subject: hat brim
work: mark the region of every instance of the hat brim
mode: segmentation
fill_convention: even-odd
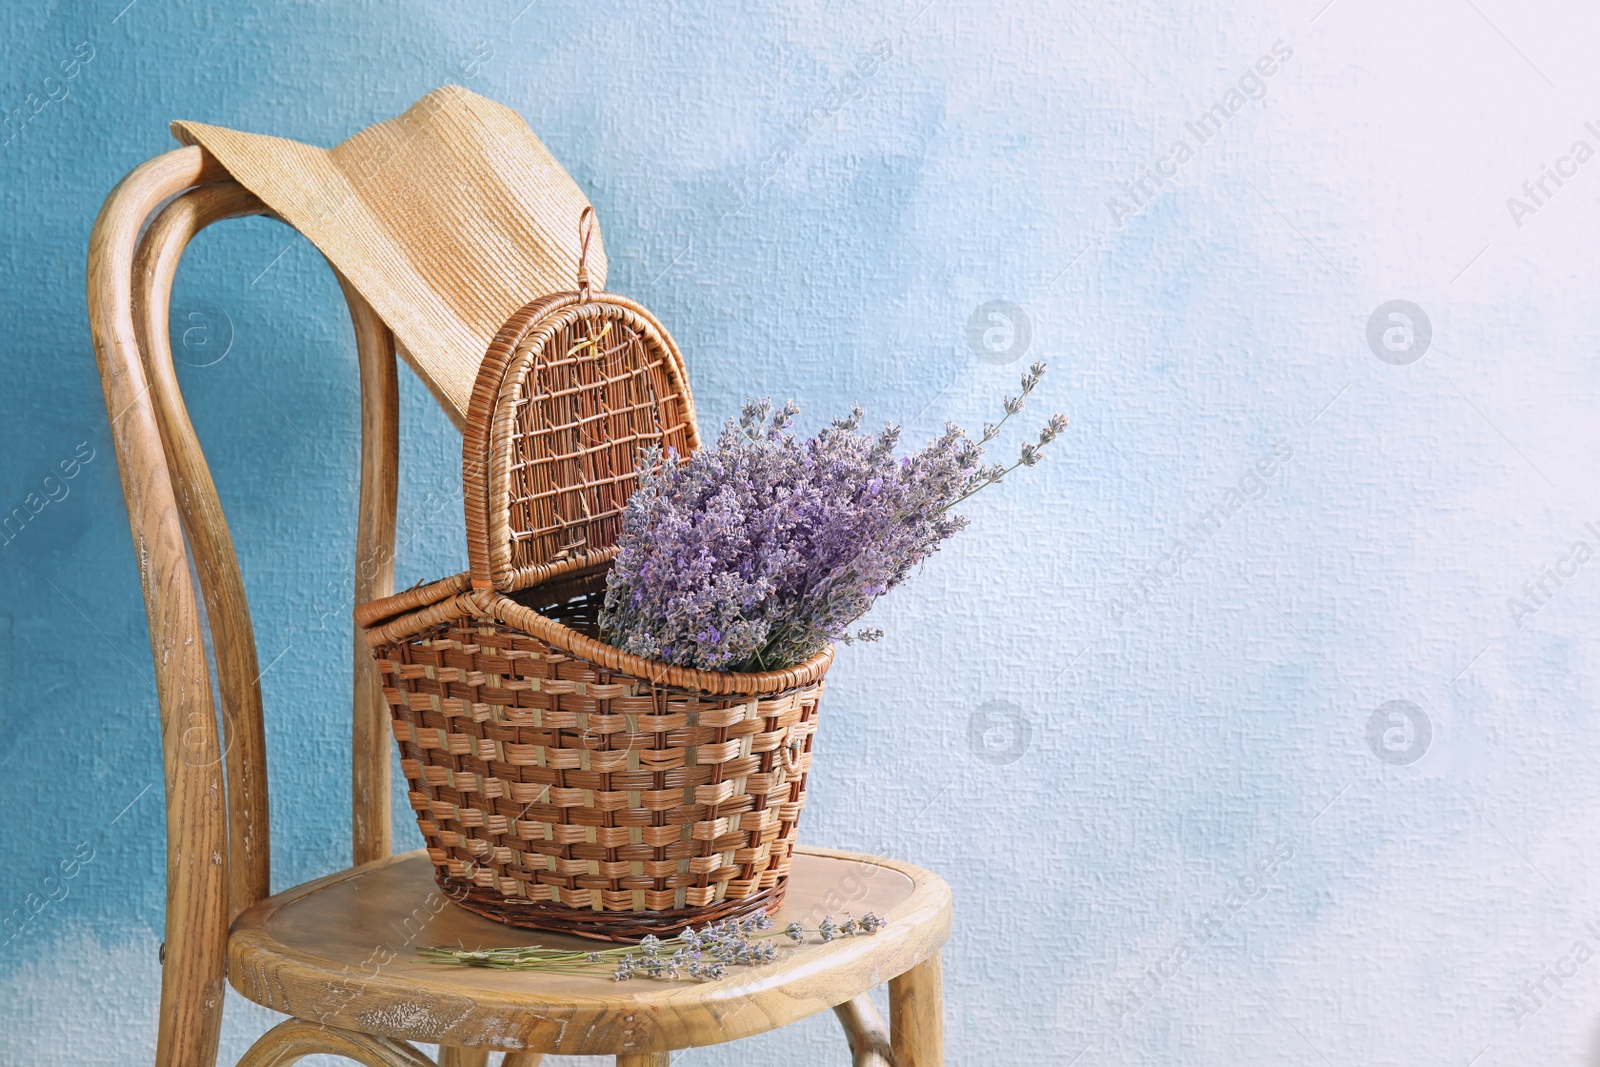
[[[500,326],[517,308],[546,293],[574,288],[579,256],[579,217],[589,201],[515,111],[452,84],[429,93],[401,115],[363,130],[331,149],[187,121],[173,122],[171,131],[182,144],[203,146],[239,182],[307,237],[370,303],[395,334],[398,348],[458,427],[463,425],[480,361]],[[606,258],[598,233],[589,250],[588,271],[596,289],[605,287]]]

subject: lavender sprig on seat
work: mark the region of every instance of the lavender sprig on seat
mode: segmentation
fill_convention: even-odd
[[[779,938],[786,938],[795,945],[806,944],[814,932],[819,942],[828,943],[840,938],[871,935],[888,926],[888,921],[869,911],[859,919],[850,918],[842,925],[834,923],[831,913],[814,930],[792,920],[782,931],[773,930],[774,922],[765,912],[708,924],[697,930],[690,926],[668,941],[647,934],[637,945],[620,945],[586,953],[537,946],[467,949],[463,946],[434,946],[419,948],[419,956],[428,962],[495,969],[610,977],[617,981],[644,978],[672,981],[720,979],[734,966],[755,967],[780,958]]]

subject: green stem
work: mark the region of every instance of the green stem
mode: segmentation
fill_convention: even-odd
[[[959,505],[985,488],[1000,481],[1007,475],[1024,465],[1020,460],[1009,467],[1003,469],[996,475],[986,480],[962,496],[941,508],[941,514]],[[1043,446],[1039,446],[1041,452]]]

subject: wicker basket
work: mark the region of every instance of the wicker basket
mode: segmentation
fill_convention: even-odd
[[[470,572],[358,607],[355,615],[378,659],[413,808],[445,895],[466,908],[511,925],[624,941],[779,906],[786,887],[830,649],[791,670],[753,674],[701,672],[634,657],[596,639],[593,626],[641,447],[656,443],[686,453],[699,444],[682,358],[665,331],[644,308],[613,294],[581,291],[548,296],[513,315],[488,350],[472,397],[462,454]]]

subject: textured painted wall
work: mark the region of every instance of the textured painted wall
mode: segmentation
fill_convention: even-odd
[[[805,839],[897,855],[943,872],[958,901],[948,967],[952,1063],[1600,1065],[1600,747],[1596,732],[1600,529],[1596,237],[1600,232],[1600,90],[1593,14],[1493,0],[1095,5],[962,0],[876,4],[571,3],[177,5],[172,0],[5,6],[0,507],[25,509],[0,538],[0,921],[0,1062],[149,1063],[155,1033],[163,835],[154,691],[135,568],[84,318],[83,259],[90,218],[119,175],[169,146],[167,120],[192,118],[330,144],[452,79],[517,108],[593,197],[605,224],[614,287],[651,305],[682,341],[708,425],[753,393],[797,398],[814,424],[854,402],[924,438],[949,418],[976,425],[1032,356],[1053,361],[1042,401],[1074,419],[1057,456],[972,505],[973,527],[875,613],[889,640],[844,652],[833,674]],[[282,888],[343,864],[347,854],[347,671],[357,417],[353,341],[334,283],[311,246],[258,219],[208,231],[184,263],[174,317],[184,382],[237,539],[258,628],[274,761],[275,884]],[[406,377],[401,582],[459,569],[458,438]],[[682,1055],[691,1064],[847,1062],[827,1018],[745,1045]],[[224,1051],[237,1056],[269,1014],[230,1001]]]

